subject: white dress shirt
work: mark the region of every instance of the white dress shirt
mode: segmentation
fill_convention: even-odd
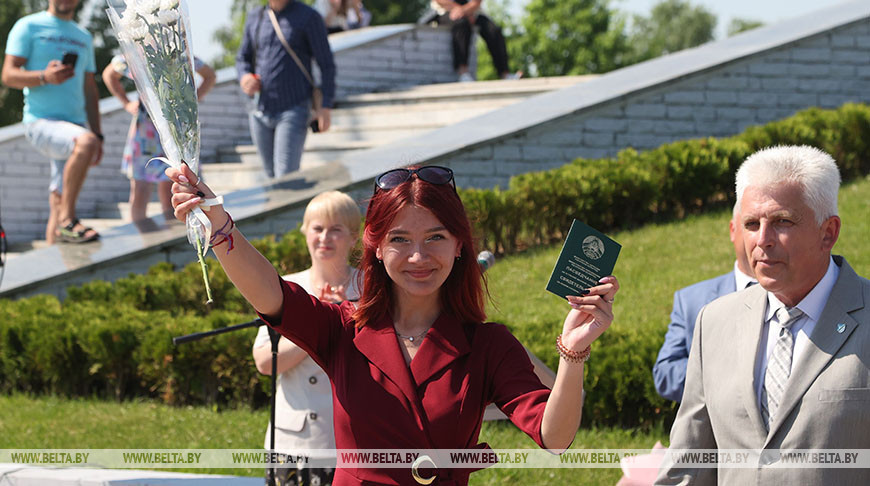
[[[804,314],[788,328],[794,339],[794,345],[792,359],[792,370],[810,344],[809,339],[823,311],[832,290],[838,278],[840,270],[831,257],[826,273],[816,285],[796,306]],[[772,353],[782,326],[771,321],[776,311],[784,305],[772,293],[767,292],[768,302],[759,347],[764,353],[757,357],[754,377],[757,402],[761,408],[761,393],[769,357]]]
[[[757,283],[757,280],[741,271],[736,260],[735,259],[733,272],[735,279],[735,286],[737,292],[746,288],[751,284]]]

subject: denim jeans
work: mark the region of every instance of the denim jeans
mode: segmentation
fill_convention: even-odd
[[[298,170],[307,133],[311,105],[309,99],[283,112],[272,114],[257,112],[249,114],[250,129],[252,137],[262,161],[266,174],[270,178],[276,178]]]

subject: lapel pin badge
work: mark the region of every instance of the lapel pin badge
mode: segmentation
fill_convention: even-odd
[[[846,326],[845,323],[839,323],[837,326],[837,331],[838,333],[842,333],[846,330]]]

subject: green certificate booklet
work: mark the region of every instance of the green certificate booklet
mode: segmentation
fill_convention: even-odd
[[[558,259],[546,287],[547,290],[563,298],[569,295],[579,296],[581,290],[596,286],[601,278],[611,275],[622,246],[602,233],[575,219],[571,227]]]

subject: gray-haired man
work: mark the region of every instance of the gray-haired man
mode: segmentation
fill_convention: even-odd
[[[702,449],[737,449],[762,452],[748,467],[701,467],[666,461],[655,484],[812,484],[862,485],[870,483],[870,470],[839,467],[835,464],[817,464],[812,467],[789,467],[778,454],[793,450],[870,449],[870,314],[870,281],[858,276],[842,257],[830,255],[839,235],[841,221],[836,212],[840,176],[832,157],[816,149],[804,146],[768,148],[750,156],[737,172],[736,183],[744,243],[751,266],[760,285],[719,298],[704,308],[698,318],[688,365],[685,392],[671,435],[671,450]]]

